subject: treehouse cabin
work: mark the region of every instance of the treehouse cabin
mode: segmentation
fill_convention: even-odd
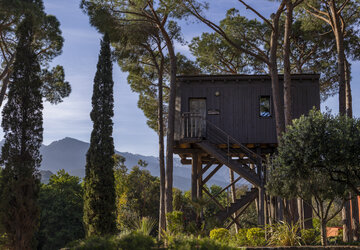
[[[241,197],[235,197],[229,207],[221,207],[221,211],[217,216],[221,221],[230,218],[230,226],[236,222],[237,218],[250,202],[257,200],[259,219],[258,223],[262,225],[266,222],[264,193],[266,155],[273,153],[277,144],[274,107],[272,97],[271,78],[266,75],[200,75],[196,76],[177,76],[174,153],[180,155],[182,164],[192,164],[192,195],[193,199],[199,198],[204,191],[211,199],[217,200],[202,187],[220,168],[226,166],[233,172],[237,173],[239,177],[225,188],[235,185],[237,179],[244,178],[254,187]],[[298,118],[303,114],[307,114],[313,107],[320,108],[319,74],[300,74],[292,76],[292,110],[293,118]],[[283,76],[280,75],[280,96],[283,96]]]

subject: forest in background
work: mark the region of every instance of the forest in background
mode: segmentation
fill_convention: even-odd
[[[269,237],[266,228],[255,227],[245,232],[239,231],[235,236],[209,219],[214,211],[205,207],[202,200],[191,200],[173,189],[173,164],[175,88],[177,74],[221,73],[236,74],[268,74],[271,78],[272,94],[279,145],[278,152],[271,163],[275,170],[271,170],[268,191],[290,201],[295,198],[307,200],[320,222],[320,231],[304,231],[302,238],[309,234],[315,239],[321,233],[321,244],[327,245],[325,226],[342,210],[344,242],[358,241],[359,223],[355,215],[350,219],[350,204],[358,211],[355,196],[359,194],[359,120],[352,119],[351,62],[359,59],[359,1],[283,0],[274,5],[274,13],[268,18],[242,0],[237,2],[256,15],[257,19],[249,20],[232,7],[228,10],[224,19],[218,24],[206,18],[207,3],[193,0],[139,1],[81,1],[80,7],[90,17],[90,22],[103,36],[94,83],[91,118],[94,124],[86,160],[86,171],[83,190],[79,189],[79,180],[61,171],[42,188],[39,181],[40,149],[43,137],[42,118],[43,100],[57,104],[70,94],[71,88],[65,77],[62,66],[49,67],[51,60],[62,53],[63,40],[58,20],[54,17],[46,14],[41,0],[5,1],[1,2],[1,41],[0,104],[6,98],[2,114],[2,125],[5,135],[5,143],[2,149],[1,201],[2,239],[10,249],[33,249],[38,243],[35,239],[51,239],[40,229],[37,236],[38,220],[42,219],[41,201],[50,198],[63,181],[69,181],[83,201],[82,228],[75,235],[84,235],[88,240],[76,242],[74,248],[97,241],[116,246],[144,237],[143,243],[156,244],[154,239],[146,235],[152,232],[143,228],[146,223],[153,224],[146,213],[160,212],[154,219],[159,221],[159,244],[175,247],[178,240],[192,244],[225,244],[224,248],[234,245],[299,244],[300,239],[293,239],[281,244],[282,235],[275,233],[284,231],[296,222],[292,219],[271,229]],[[138,105],[148,119],[147,124],[158,133],[160,179],[155,178],[137,167],[126,173],[123,159],[114,156],[112,121],[114,104],[112,70],[114,60],[128,74],[128,81],[133,91],[139,93]],[[339,117],[314,111],[294,121],[291,111],[291,74],[317,72],[321,74],[320,82],[322,98],[339,94]],[[193,61],[176,52],[176,43],[184,42],[177,20],[194,17],[214,31],[194,38],[189,46],[197,61]],[[284,95],[280,97],[279,73],[284,75]],[[181,233],[203,236],[204,242],[185,237]],[[134,216],[140,216],[138,230],[130,227]],[[128,202],[139,209],[136,213],[127,213]],[[130,178],[143,180],[128,192],[127,188],[136,182]],[[158,208],[143,206],[148,200],[150,205],[158,201]],[[116,238],[107,237],[118,233],[119,224],[122,234]],[[152,200],[147,192],[153,195],[155,190],[159,198]],[[249,217],[246,222],[255,226]],[[207,241],[207,234],[214,241]],[[298,213],[293,209],[287,213]],[[139,162],[142,167],[147,162]],[[141,190],[135,190],[145,184]]]

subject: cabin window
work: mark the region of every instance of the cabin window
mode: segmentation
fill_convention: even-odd
[[[259,103],[259,116],[262,117],[271,117],[271,100],[270,96],[260,96]]]

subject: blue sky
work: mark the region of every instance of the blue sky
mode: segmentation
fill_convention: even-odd
[[[80,0],[44,0],[47,13],[54,15],[59,19],[65,42],[62,55],[58,56],[52,63],[64,65],[67,81],[71,82],[72,90],[70,97],[65,99],[63,103],[57,105],[45,104],[44,113],[44,144],[48,144],[55,140],[59,140],[65,137],[70,137],[89,142],[92,125],[89,115],[91,108],[91,101],[93,78],[95,73],[99,50],[99,44],[101,36],[95,29],[89,25],[88,18],[79,8]],[[145,155],[157,155],[157,134],[147,126],[145,117],[137,107],[137,94],[131,92],[126,80],[126,74],[121,72],[118,66],[114,63],[114,79],[115,85],[114,90],[115,104],[114,131],[113,135],[116,149],[123,152],[125,151]],[[225,15],[227,9],[235,7],[240,10],[240,13],[249,17],[255,17],[250,12],[244,9],[237,0],[216,0],[210,1],[210,8],[206,15],[216,21],[221,20]],[[201,23],[182,21],[182,32],[186,41],[190,41],[192,37],[200,35],[203,31],[210,31],[207,27]],[[360,79],[359,63],[353,63],[352,84],[355,116],[360,117],[359,104],[360,87],[358,83]],[[276,3],[266,0],[248,0],[248,3],[255,7],[267,17],[276,9]],[[327,106],[334,111],[337,111],[337,97],[328,100],[321,107]],[[191,56],[186,45],[177,44],[175,52],[181,52],[190,57]]]

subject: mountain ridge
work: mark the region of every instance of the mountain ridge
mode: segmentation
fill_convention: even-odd
[[[42,156],[41,171],[50,171],[54,174],[61,169],[63,169],[70,174],[84,179],[85,173],[86,154],[90,144],[86,142],[70,137],[66,137],[64,138],[50,143],[50,144],[41,146],[40,151]],[[125,164],[130,171],[133,166],[136,166],[140,159],[145,161],[149,164],[145,169],[149,171],[154,176],[159,176],[160,173],[159,168],[159,161],[158,157],[152,156],[147,156],[126,152],[115,151],[115,153],[125,157]],[[178,188],[184,191],[190,189],[191,185],[191,166],[182,165],[179,158],[174,158],[174,187]],[[211,178],[207,184],[210,185],[215,184],[224,187],[228,185],[228,172],[223,168]],[[1,147],[5,140],[1,140],[0,145]],[[46,178],[48,179],[48,174]]]

